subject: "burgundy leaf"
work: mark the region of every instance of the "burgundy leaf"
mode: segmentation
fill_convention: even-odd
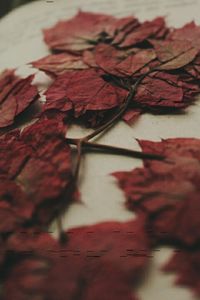
[[[117,68],[118,64],[126,58],[128,54],[124,51],[122,51],[118,50],[110,45],[103,44],[99,44],[96,48],[95,46],[94,55],[94,60],[97,66],[104,70],[105,72],[118,76],[123,76],[123,74],[118,71]]]
[[[177,108],[183,108],[187,106],[184,97],[184,93],[181,81],[179,81],[179,76],[160,72],[156,72],[146,77],[139,86],[133,101],[137,103],[141,106],[147,107],[147,109],[156,108],[170,108],[168,107]]]
[[[139,25],[138,21],[135,17],[129,16],[131,17],[119,18],[119,19],[109,15],[93,13],[83,12],[80,11],[76,16],[71,19],[66,21],[62,21],[58,22],[55,26],[49,29],[44,29],[44,39],[47,44],[52,50],[61,51],[68,51],[77,53],[87,49],[92,49],[97,42],[102,41],[106,42],[115,39],[119,41],[123,40],[124,36]]]
[[[124,102],[128,92],[121,88],[112,85],[104,80],[96,71],[89,69],[90,70],[77,71],[69,72],[59,76],[46,92],[47,101],[44,106],[44,110],[55,109],[62,111],[68,111],[73,109],[75,117],[82,115],[87,111],[97,111],[108,110],[118,106]]]
[[[121,48],[134,46],[134,45],[142,42],[151,37],[156,37],[159,32],[165,28],[165,23],[163,18],[162,17],[158,17],[152,21],[147,21],[143,23],[138,27],[134,28],[130,33],[126,35],[125,40],[120,43],[119,47]],[[119,41],[114,41],[117,42]]]
[[[199,191],[195,191],[197,192],[193,194],[188,194],[184,201],[177,202],[176,204],[170,207],[154,217],[152,221],[152,229],[156,238],[162,241],[171,243],[175,243],[179,242],[183,245],[190,245],[188,246],[194,245],[200,242],[200,235],[199,231],[200,227],[200,223],[199,216],[200,210]]]
[[[159,142],[139,141],[144,152],[159,154],[166,156],[166,161],[155,161],[145,160],[144,164],[144,168],[137,168],[130,172],[118,172],[114,174],[125,193],[129,209],[136,211],[144,210],[150,218],[153,229],[153,233],[159,240],[163,240],[168,243],[177,242],[189,245],[194,245],[200,241],[199,228],[200,228],[199,217],[200,204],[199,199],[199,195],[200,165],[199,161],[200,157],[200,140],[196,139],[170,139]]]
[[[84,69],[88,68],[86,64],[83,61],[81,56],[69,54],[70,53],[60,53],[62,54],[53,55],[49,55],[43,58],[38,60],[31,63],[33,67],[37,68],[51,75],[55,75],[57,76],[67,71],[79,69]]]
[[[151,61],[156,58],[155,52],[151,49],[145,50],[133,49],[132,54],[127,51],[118,50],[110,45],[103,44],[99,44],[95,49],[94,58],[97,66],[98,66],[108,73],[118,76],[130,76],[132,75],[141,69],[147,64]]]
[[[128,110],[127,110],[125,114],[123,116],[123,120],[130,125],[132,125],[138,118],[141,114],[143,112],[139,109],[130,109]]]
[[[53,50],[59,50],[66,51],[79,52],[83,50],[93,48],[93,42],[99,39],[102,33],[104,33],[108,25],[116,21],[114,17],[107,15],[91,13],[83,12],[80,11],[76,16],[71,19],[66,21],[62,21],[58,22],[55,26],[49,29],[44,29],[44,39],[48,46]]]
[[[117,70],[127,76],[131,76],[132,75],[141,69],[149,63],[156,58],[156,55],[154,51],[155,50],[149,49],[145,50],[138,51],[137,53],[128,56],[127,58],[117,65]]]
[[[192,76],[192,79],[198,79],[196,80],[200,79],[200,56],[198,55],[193,62],[186,66],[185,69],[189,74],[191,79]]]
[[[149,248],[149,242],[144,230],[144,223],[143,218],[139,218],[135,221],[131,221],[126,223],[110,222],[77,228],[70,230],[66,233],[67,243],[60,245],[48,235],[41,234],[32,236],[21,234],[10,238],[8,249],[23,253],[32,252],[36,260],[24,258],[21,262],[13,266],[10,270],[4,282],[3,289],[4,300],[9,299],[14,292],[18,291],[19,299],[24,299],[24,294],[40,295],[50,300],[79,299],[89,300],[98,299],[104,300],[113,299],[137,299],[131,294],[134,284],[140,276],[144,268],[148,264]]]
[[[0,187],[0,233],[11,232],[17,228],[30,218],[33,212],[34,207],[26,195],[20,187],[14,182],[10,180],[2,179],[1,178]]]
[[[200,26],[198,26],[194,23],[196,22],[191,22],[181,27],[183,28],[173,29],[168,36],[168,39],[179,41],[186,41],[190,46],[195,48],[198,50],[200,50]]]
[[[5,127],[14,123],[16,117],[25,110],[37,99],[38,95],[37,88],[31,84],[32,80],[33,80],[34,76],[30,76],[24,79],[20,79],[20,78],[15,76],[13,70],[9,70],[3,72],[0,76],[0,128]]]
[[[35,212],[39,206],[48,204],[51,210],[46,209],[46,219],[40,220],[40,221],[45,223],[49,221],[49,218],[52,218],[55,211],[52,206],[58,208],[71,200],[70,195],[73,191],[70,147],[66,145],[64,136],[65,132],[63,125],[51,120],[41,120],[28,127],[20,134],[8,134],[1,138],[0,143],[2,144],[1,153],[4,160],[2,163],[1,176],[4,179],[11,179],[17,186],[14,185],[10,192],[10,196],[7,192],[9,198],[13,202],[8,209],[12,210],[15,205],[19,208],[20,199],[15,198],[17,194],[15,190],[20,189],[22,195],[26,200],[24,206],[24,210],[32,204]],[[9,167],[6,167],[7,162]],[[7,183],[5,187],[6,190]]]
[[[173,70],[178,69],[187,65],[194,60],[198,53],[198,50],[190,45],[187,41],[183,40],[183,41],[170,40],[158,41],[156,40],[151,42],[153,45],[157,55],[158,59],[162,62],[161,66],[158,67],[158,69],[167,70]]]
[[[175,272],[177,273],[177,277],[175,282],[177,285],[189,287],[191,289],[192,289],[197,297],[200,296],[200,253],[199,249],[195,249],[197,250],[186,251],[188,250],[179,250],[174,254],[170,260],[165,266],[163,270],[167,272]]]
[[[139,22],[138,22],[137,18],[136,18],[132,16],[127,16],[129,17],[126,17],[114,20],[114,21],[107,25],[106,30],[106,32],[109,36],[114,38],[114,39],[119,41],[119,40],[124,38],[126,34],[127,34],[131,31],[136,27],[139,26]]]

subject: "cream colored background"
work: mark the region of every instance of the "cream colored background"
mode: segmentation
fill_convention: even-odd
[[[80,8],[84,10],[111,13],[118,16],[122,16],[135,13],[141,20],[150,19],[159,15],[165,16],[169,25],[178,26],[194,19],[200,24],[200,0],[116,0],[76,0],[72,1],[64,0],[56,0],[51,3],[40,1],[22,7],[14,11],[0,21],[0,68],[17,67],[19,74],[25,75],[35,71],[24,65],[28,62],[46,55],[48,51],[42,40],[41,29],[53,25],[57,20],[71,17]],[[125,221],[135,216],[124,208],[124,197],[122,191],[118,188],[114,179],[109,173],[120,170],[129,170],[142,165],[141,161],[130,158],[101,154],[91,154],[84,157],[81,170],[80,187],[83,204],[73,204],[69,210],[64,220],[64,228],[109,220]],[[148,114],[143,115],[132,128],[121,122],[97,141],[104,143],[135,149],[140,149],[134,138],[157,140],[161,138],[178,137],[200,137],[200,101],[188,108],[185,114],[174,116],[155,116]],[[144,283],[137,291],[143,300],[197,300],[189,290],[173,286],[175,275],[163,274],[159,269],[162,264],[172,253],[171,249],[164,248],[157,251],[152,259],[151,266]],[[42,89],[49,84],[50,80],[40,72],[37,72],[35,83]],[[85,135],[87,131],[75,126],[70,129],[69,137]],[[51,227],[56,230],[55,224]]]

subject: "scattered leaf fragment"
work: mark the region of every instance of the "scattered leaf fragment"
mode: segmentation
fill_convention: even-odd
[[[20,78],[14,75],[14,70],[5,70],[0,76],[0,128],[6,127],[13,124],[17,116],[25,110],[38,98],[38,94],[36,86],[31,85],[32,79],[33,81],[34,76],[30,76],[24,79],[20,79]]]
[[[83,61],[81,56],[71,54],[67,53],[56,54],[49,55],[43,58],[38,60],[31,63],[33,67],[37,68],[51,75],[57,76],[63,73],[71,70],[82,69],[86,69],[88,68],[86,64]]]

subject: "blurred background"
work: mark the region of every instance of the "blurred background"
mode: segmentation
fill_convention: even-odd
[[[0,0],[0,17],[4,16],[6,14],[13,9],[19,6],[30,2],[36,1],[38,0]]]

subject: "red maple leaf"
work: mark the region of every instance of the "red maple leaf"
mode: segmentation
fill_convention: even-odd
[[[44,39],[48,46],[53,50],[60,50],[78,52],[87,49],[94,47],[92,42],[99,39],[104,32],[106,31],[106,27],[116,22],[116,18],[112,16],[107,15],[84,12],[80,11],[75,17],[67,21],[61,21],[57,23],[54,27],[44,30]]]
[[[24,205],[25,212],[32,202],[32,212],[36,213],[38,209],[40,214],[43,204],[45,207],[49,204],[49,209],[46,209],[46,216],[44,213],[42,218],[39,217],[41,222],[48,223],[53,216],[56,210],[67,201],[70,201],[70,193],[68,200],[64,199],[67,194],[73,188],[72,179],[71,160],[70,147],[66,145],[64,136],[65,130],[63,126],[59,127],[58,122],[46,120],[41,120],[28,127],[21,133],[17,132],[8,134],[4,136],[0,139],[1,149],[0,153],[4,159],[1,162],[1,168],[0,175],[2,179],[13,181],[13,183],[4,181],[6,190],[10,185],[10,192],[2,191],[3,203],[7,204],[12,214],[14,207],[17,206],[18,216],[23,213],[22,205]],[[20,198],[18,200],[16,191],[24,197],[21,200],[24,203],[20,204]],[[2,203],[2,218],[6,209]]]
[[[88,67],[83,61],[82,57],[78,55],[75,55],[67,53],[60,53],[62,54],[53,55],[49,55],[43,58],[38,60],[31,63],[33,67],[37,68],[43,71],[52,76],[59,75],[67,71],[85,69],[89,68]]]
[[[61,111],[68,111],[73,109],[75,117],[82,115],[88,111],[102,111],[111,109],[119,106],[124,102],[128,92],[122,88],[114,86],[107,82],[95,71],[91,69],[86,70],[69,72],[62,75],[58,76],[54,83],[50,87],[46,92],[46,102],[43,109],[45,111],[51,109],[57,109]]]
[[[153,45],[157,55],[157,57],[162,63],[162,65],[158,67],[158,69],[167,70],[175,70],[181,68],[190,63],[194,60],[197,55],[199,51],[185,40],[166,40],[162,41],[156,40],[155,41],[151,40],[151,42]]]
[[[195,48],[198,50],[200,50],[200,26],[197,26],[194,21],[189,23],[180,28],[171,30],[171,31],[167,37],[169,39],[173,41],[175,40],[178,41],[186,41],[190,46]]]
[[[67,242],[64,244],[60,244],[49,235],[40,233],[35,235],[29,231],[13,235],[9,240],[7,244],[7,249],[16,253],[15,255],[22,255],[22,260],[12,265],[7,272],[4,281],[2,294],[4,300],[9,299],[16,293],[15,299],[24,299],[30,294],[43,296],[48,299],[78,299],[100,299],[104,300],[111,299],[136,299],[132,294],[132,289],[135,283],[140,276],[144,268],[148,264],[149,250],[149,242],[144,230],[144,222],[142,217],[136,220],[125,223],[111,222],[101,223],[96,225],[77,228],[70,230],[66,233]]]
[[[166,31],[165,22],[163,18],[162,17],[158,17],[152,21],[146,21],[139,26],[135,28],[128,33],[123,40],[124,41],[119,41],[119,39],[115,39],[114,42],[118,44],[120,48],[131,47],[132,47],[137,44],[141,43],[151,37],[152,37],[156,38],[157,36],[160,38],[163,36]]]
[[[5,70],[0,76],[0,128],[2,128],[13,124],[17,116],[25,110],[38,98],[38,94],[36,86],[31,85],[32,79],[33,81],[34,76],[30,76],[24,79],[20,79],[20,78],[14,75],[14,70]]]
[[[30,200],[19,186],[15,182],[8,180],[2,178],[0,184],[0,233],[12,232],[14,230],[30,219],[32,215],[34,207]]]
[[[93,51],[94,60],[96,64],[96,66],[102,69],[107,73],[122,77],[127,76],[131,76],[145,66],[150,62],[156,58],[155,52],[151,49],[146,49],[142,50],[136,48],[131,51],[119,50],[112,46],[104,44],[98,44]]]
[[[200,251],[199,249],[193,250],[183,250],[179,249],[172,257],[169,261],[164,267],[163,270],[166,272],[176,272],[177,274],[176,280],[175,282],[177,285],[184,286],[191,288],[194,292],[195,296],[200,296]]]
[[[196,80],[200,79],[200,56],[198,55],[192,63],[188,64],[185,68],[186,72],[193,78],[191,79],[198,79]]]
[[[117,39],[123,39],[123,37],[132,30],[139,25],[138,20],[132,16],[118,19],[110,15],[101,14],[85,12],[80,11],[76,16],[69,20],[65,21],[61,21],[57,23],[54,27],[47,29],[43,31],[44,35],[44,39],[47,44],[51,50],[62,51],[69,51],[75,53],[80,52],[86,49],[90,49],[94,47],[95,43],[102,40],[107,41]]]
[[[90,68],[85,74],[93,75],[96,82],[97,73],[102,70],[108,74],[111,83],[126,90],[133,86],[140,77],[144,77],[138,87],[132,100],[127,107],[128,111],[124,116],[124,120],[131,124],[142,112],[163,113],[170,113],[175,110],[184,108],[194,101],[194,96],[200,92],[199,82],[194,79],[199,78],[199,68],[198,55],[199,49],[197,39],[199,35],[199,27],[191,23],[179,29],[168,29],[165,24],[164,18],[160,17],[153,20],[140,23],[133,16],[119,19],[106,15],[79,12],[75,17],[67,21],[60,22],[54,27],[44,32],[46,42],[52,50],[79,52],[78,56],[67,54],[61,54],[61,61],[69,56],[68,66],[74,63],[74,69],[85,64]],[[95,100],[91,106],[91,93],[87,94],[81,85],[76,82],[76,89],[74,85],[74,78],[71,83],[67,78],[71,75],[67,75],[57,79],[47,92],[47,102],[44,109],[52,109],[63,112],[69,111],[73,106],[76,116],[84,114],[84,122],[96,125],[105,119],[104,115],[109,115],[108,109],[115,106],[108,96],[111,93],[107,91],[107,97],[102,97],[102,100],[98,99],[98,106]],[[41,69],[55,73],[63,71],[63,65],[58,61],[59,71],[51,64],[57,56],[50,56],[34,63]],[[68,93],[70,87],[65,88],[65,85],[72,85],[79,97],[79,90],[82,95],[86,96],[88,100],[76,100],[72,92]],[[80,76],[76,75],[77,79],[85,84],[85,79],[88,80],[89,87],[95,83],[86,75]],[[90,111],[105,110],[100,119],[96,116],[91,117]],[[47,64],[50,59],[50,66]],[[186,34],[187,38],[182,37]]]
[[[199,197],[199,192],[200,166],[199,162],[200,156],[200,140],[196,139],[168,139],[161,142],[156,142],[140,141],[143,151],[153,153],[164,155],[168,161],[151,161],[145,160],[144,164],[144,168],[137,168],[130,172],[118,172],[113,175],[118,179],[120,187],[124,190],[126,197],[128,207],[136,211],[144,210],[150,218],[150,224],[153,229],[154,235],[160,240],[171,243],[179,241],[183,244],[189,245],[198,243],[200,240],[199,230],[200,226],[199,219],[200,202],[198,201]]]

